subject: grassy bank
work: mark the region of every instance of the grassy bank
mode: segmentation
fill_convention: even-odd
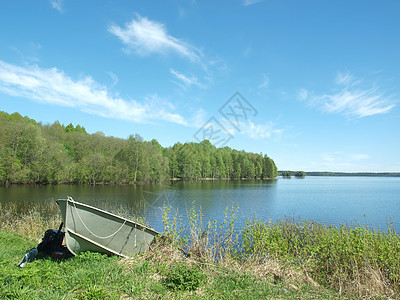
[[[17,264],[27,250],[36,245],[46,229],[58,227],[60,219],[56,216],[45,220],[35,211],[18,216],[12,206],[4,206],[0,208],[0,299],[134,299],[173,298],[184,299],[203,298],[218,299],[269,299],[304,298],[308,299],[351,298],[400,298],[399,276],[400,238],[390,227],[385,232],[377,232],[359,225],[351,227],[341,226],[325,226],[317,222],[284,220],[275,223],[252,220],[239,232],[235,232],[236,209],[226,211],[225,221],[220,224],[213,223],[202,224],[202,213],[191,209],[188,227],[184,228],[179,221],[179,216],[164,208],[165,237],[158,239],[149,251],[130,259],[122,259],[118,257],[109,257],[95,253],[84,253],[68,260],[58,262],[47,259],[37,260],[22,269],[16,268]],[[182,237],[182,232],[188,232],[187,236]]]

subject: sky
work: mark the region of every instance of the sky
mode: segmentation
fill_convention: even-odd
[[[127,138],[132,134],[139,134],[146,140],[156,139],[162,146],[169,147],[176,143],[197,142],[207,139],[215,146],[266,154],[274,160],[280,170],[363,172],[400,172],[400,1],[374,1],[364,0],[330,1],[242,0],[220,1],[152,1],[2,0],[0,4],[0,110],[9,113],[19,112],[45,124],[60,123],[84,126],[89,133],[101,132],[108,136]]]

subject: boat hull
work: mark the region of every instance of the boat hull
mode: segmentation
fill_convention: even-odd
[[[60,208],[64,222],[65,234],[65,242],[67,247],[71,253],[76,254],[86,251],[93,251],[103,253],[110,255],[115,254],[124,257],[130,257],[135,254],[148,250],[151,243],[158,232],[137,223],[94,207],[75,201],[71,198],[56,201]]]

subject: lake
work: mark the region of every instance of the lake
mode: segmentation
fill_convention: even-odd
[[[238,206],[238,215],[237,226],[243,225],[246,219],[252,219],[256,216],[260,220],[276,219],[289,217],[318,220],[327,224],[351,223],[355,221],[377,228],[386,229],[387,222],[391,219],[397,232],[400,230],[400,178],[376,177],[310,177],[286,179],[280,178],[276,180],[218,181],[176,182],[166,184],[132,185],[102,185],[98,186],[78,185],[56,185],[0,187],[0,203],[15,203],[20,211],[25,211],[32,207],[44,214],[53,214],[58,213],[57,207],[45,205],[59,198],[71,196],[78,201],[116,212],[123,211],[143,217],[156,230],[163,231],[162,210],[164,204],[182,215],[182,222],[185,223],[189,211],[194,205],[197,209],[201,207],[204,216],[203,223],[215,219],[219,222],[223,220],[225,210]]]

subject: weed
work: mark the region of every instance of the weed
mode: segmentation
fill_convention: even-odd
[[[174,290],[189,290],[189,291],[197,289],[201,285],[205,278],[205,275],[199,267],[195,265],[191,266],[191,267],[184,263],[178,262],[169,268],[164,274],[165,278],[164,283],[167,288]]]
[[[398,258],[400,254],[400,238],[390,226],[386,232],[371,230],[359,224],[353,227],[342,225],[338,227],[332,225],[328,226],[312,221],[283,219],[275,223],[255,220],[248,222],[243,232],[242,244],[243,254],[246,258],[251,257],[257,257],[261,259],[269,258],[288,265],[300,267],[319,283],[337,289],[342,292],[357,295],[361,297],[371,295],[371,291],[375,291],[377,294],[392,295],[394,290],[399,291],[400,287],[399,281],[400,265]]]
[[[111,296],[104,288],[94,285],[93,286],[89,286],[89,288],[85,291],[81,293],[78,297],[78,299],[83,300],[92,300],[109,299],[112,297]]]
[[[180,225],[181,218],[178,215],[178,211],[176,211],[175,215],[174,215],[171,220],[170,216],[171,212],[171,207],[167,207],[164,203],[163,210],[163,216],[162,216],[164,227],[164,234],[174,240],[178,240],[182,241],[180,238],[183,231],[182,227],[178,225]]]
[[[58,228],[61,222],[61,215],[54,215],[54,214],[47,218],[45,218],[41,215],[40,210],[46,210],[51,211],[58,210],[55,203],[49,203],[41,207],[28,207],[27,212],[22,214],[18,212],[16,205],[12,203],[0,203],[0,229],[7,230],[12,230],[13,232],[17,232],[29,238],[40,240],[46,230],[50,228]]]
[[[219,224],[214,220],[203,227],[201,210],[190,209],[187,226],[182,225],[179,213],[171,214],[171,208],[164,207],[163,219],[165,228],[165,235],[156,239],[149,251],[128,259],[87,252],[65,261],[55,262],[50,259],[39,259],[21,269],[16,268],[17,263],[26,251],[37,244],[37,238],[42,236],[45,229],[58,227],[58,217],[46,219],[32,209],[25,215],[16,213],[15,208],[2,205],[0,211],[0,298],[9,299],[107,299],[179,298],[183,299],[204,298],[242,298],[246,299],[289,298],[400,298],[400,237],[389,223],[387,231],[377,231],[360,225],[350,226],[343,224],[338,226],[326,225],[310,220],[283,219],[276,222],[251,220],[239,231],[235,226],[237,207],[226,209],[224,221]],[[189,233],[186,237],[182,237],[183,232]]]

